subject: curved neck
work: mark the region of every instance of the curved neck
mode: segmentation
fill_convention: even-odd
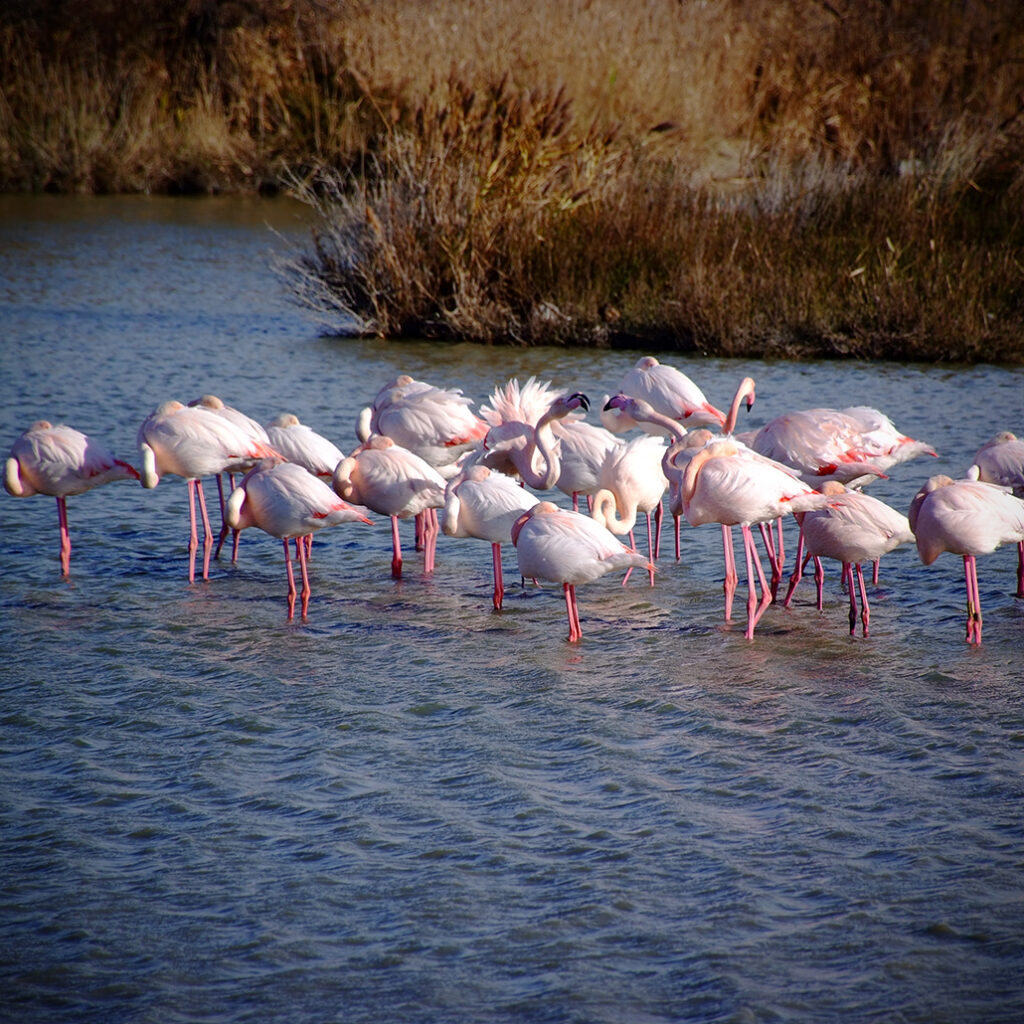
[[[150,489],[156,487],[159,481],[160,477],[156,463],[156,459],[154,451],[148,443],[143,443],[140,447],[142,458],[142,469],[141,478],[142,484],[145,488]]]
[[[607,489],[601,489],[594,494],[592,518],[613,533],[621,535],[627,534],[634,528],[636,520],[636,505],[632,507],[625,518],[620,518],[617,500],[613,492]]]
[[[749,411],[755,399],[754,381],[747,376],[740,384],[734,396],[728,413],[722,428],[722,433],[728,435],[733,433],[738,417],[740,406],[745,400]]]
[[[553,418],[550,414],[544,414],[534,429],[532,439],[526,447],[524,465],[519,468],[519,473],[525,483],[534,490],[547,490],[555,486],[560,474],[560,460],[553,450],[554,437],[549,424]],[[545,469],[541,474],[536,473],[533,468],[533,455],[535,451],[541,456]]]

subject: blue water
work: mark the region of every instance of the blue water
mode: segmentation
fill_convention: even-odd
[[[5,653],[0,688],[0,1019],[13,1021],[312,1022],[1016,1021],[1024,1018],[1024,643],[1024,602],[1014,599],[1014,548],[978,560],[986,629],[980,650],[964,644],[963,565],[948,554],[926,569],[910,547],[888,555],[872,597],[872,636],[849,638],[836,566],[830,566],[823,614],[805,582],[792,609],[769,608],[752,643],[743,639],[742,590],[735,622],[723,624],[719,531],[684,528],[682,563],[662,557],[655,586],[609,577],[579,589],[583,642],[571,645],[559,589],[522,587],[508,551],[505,611],[492,612],[489,545],[441,537],[436,573],[426,578],[405,523],[406,576],[391,580],[388,524],[341,526],[316,538],[309,619],[287,621],[281,543],[252,530],[243,533],[239,563],[216,562],[207,583],[187,584],[185,485],[168,477],[152,492],[124,482],[68,500],[73,548],[71,581],[60,580],[53,499],[0,497],[0,601]],[[271,255],[306,237],[304,213],[286,201],[0,198],[0,443],[7,445],[36,418],[70,422],[134,461],[137,425],[161,401],[213,392],[262,421],[289,410],[350,451],[357,411],[400,371],[485,399],[496,382],[532,374],[599,399],[642,353],[514,349],[325,338],[269,271]],[[669,357],[722,406],[744,373],[757,377],[758,402],[740,427],[754,427],[788,409],[864,402],[885,409],[903,431],[934,444],[941,456],[900,466],[871,492],[903,510],[931,472],[961,475],[979,445],[1001,428],[1024,432],[1024,371],[994,367],[758,362]]]

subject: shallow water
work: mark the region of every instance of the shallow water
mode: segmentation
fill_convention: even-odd
[[[1022,602],[1013,599],[1015,552],[1009,547],[979,561],[986,639],[979,650],[963,643],[963,565],[948,554],[926,569],[910,547],[884,558],[868,639],[846,635],[846,600],[831,565],[823,615],[805,582],[792,609],[769,608],[753,642],[743,640],[742,591],[735,622],[723,624],[719,531],[684,528],[682,563],[663,557],[655,586],[609,577],[579,589],[584,641],[570,646],[560,590],[521,588],[509,550],[505,611],[491,612],[489,545],[441,537],[434,576],[408,551],[404,580],[391,581],[388,525],[342,525],[315,540],[309,620],[286,621],[281,544],[253,530],[243,533],[239,563],[215,562],[209,583],[187,584],[185,484],[168,477],[153,491],[119,483],[69,500],[73,575],[60,581],[53,500],[0,497],[1,605],[6,640],[0,717],[1,983],[5,1019],[31,1021],[1012,1021],[1024,1017]],[[0,198],[0,437],[7,445],[36,418],[70,422],[134,461],[137,426],[159,402],[213,392],[264,422],[288,410],[350,450],[356,413],[386,380],[403,371],[484,400],[497,382],[533,374],[597,398],[611,391],[639,355],[328,339],[282,293],[267,260],[305,230],[302,213],[285,201]],[[976,449],[999,429],[1024,430],[1024,372],[999,368],[669,358],[723,406],[744,373],[758,378],[758,402],[740,425],[753,428],[789,408],[872,403],[941,453],[900,467],[871,491],[902,510],[931,472],[963,473]]]

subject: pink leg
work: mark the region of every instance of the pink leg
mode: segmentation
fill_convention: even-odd
[[[816,585],[816,607],[819,612],[823,612],[823,603],[824,569],[820,557],[814,555],[814,577]]]
[[[861,602],[862,635],[866,638],[869,634],[869,627],[870,611],[862,569],[859,563],[854,566],[856,572]]]
[[[216,480],[221,517],[222,524],[213,556],[214,560],[219,559],[221,549],[230,529],[226,521],[225,514],[225,501],[223,491],[223,474],[217,474]]]
[[[842,562],[842,577],[848,587],[850,604],[849,617],[850,635],[854,637],[856,629],[857,613],[856,587],[854,583],[853,570],[851,563]]]
[[[309,583],[307,562],[305,537],[299,536],[294,541],[302,578],[301,605],[301,614],[303,619],[307,618],[308,607],[311,594],[311,588]]]
[[[401,579],[402,573],[402,559],[398,520],[397,516],[392,516],[391,518],[393,549],[392,570],[392,579]]]
[[[802,578],[804,566],[804,552],[805,542],[802,523],[798,537],[798,544],[795,564],[793,572],[791,576],[786,595],[783,604],[784,607],[789,607],[796,588]]]
[[[213,546],[213,535],[207,512],[206,503],[201,481],[196,479],[196,492],[198,497],[204,532],[203,565],[203,580],[209,580],[209,567]]]
[[[493,604],[495,610],[501,610],[503,605],[503,597],[504,593],[501,554],[501,545],[498,543],[492,543],[492,556],[494,583]]]
[[[761,522],[758,526],[772,570],[771,581],[771,593],[774,600],[781,578],[781,565],[778,558],[774,536],[771,526]]]
[[[731,617],[733,600],[738,583],[738,577],[736,569],[731,527],[722,524],[723,549],[725,566],[724,590],[725,598],[725,621],[730,621]]]
[[[195,489],[196,481],[189,479],[187,483],[187,487],[189,503],[190,527],[190,537],[188,549],[189,553],[189,582],[193,584],[195,573],[195,561],[198,544],[195,505]]]
[[[71,545],[68,526],[66,507],[66,501],[64,497],[59,496],[55,499],[57,503],[60,540],[60,557],[62,576],[67,577],[70,573],[70,563]]]
[[[436,551],[437,541],[440,530],[437,508],[430,508],[426,510],[426,522],[429,528],[427,548],[427,556],[426,560],[428,563],[426,571],[432,573],[436,566]]]
[[[297,591],[295,585],[292,563],[288,540],[284,538],[283,543],[288,583],[288,619],[291,620],[294,615],[294,609]]]
[[[576,642],[580,640],[582,636],[579,620],[579,616],[574,584],[564,583],[563,586],[569,623],[569,642]]]
[[[661,506],[659,503],[655,516],[657,527],[652,540],[650,513],[646,513],[649,545],[649,556],[652,567],[649,571],[650,586],[654,587],[654,574],[653,563],[657,559],[660,546]]]
[[[675,560],[680,562],[681,552],[680,536],[681,530],[681,517],[674,514],[674,528],[675,550]]]
[[[572,507],[574,511],[579,512],[579,493],[575,490],[572,494]]]
[[[879,571],[880,559],[876,559],[873,563],[872,576],[872,584],[877,586],[879,579]]]
[[[980,644],[982,632],[982,618],[976,566],[976,558],[972,555],[964,555],[965,574],[967,587],[967,642]]]
[[[755,612],[754,621],[755,627],[763,615],[766,609],[773,602],[773,596],[768,585],[756,548],[752,532],[748,529],[744,540],[749,546],[761,590],[761,596]]]
[[[423,528],[423,521],[421,514],[417,514],[414,519],[414,550],[418,552],[424,549]]]
[[[660,500],[655,510],[655,538],[652,562],[660,557],[660,548],[662,527],[664,514],[663,504]],[[651,580],[653,586],[653,572]]]
[[[777,520],[777,538],[776,555],[777,559],[779,580],[781,581],[785,560],[785,554],[783,524],[783,517],[780,516]],[[777,592],[778,582],[773,586],[772,593],[773,601],[775,600]]]

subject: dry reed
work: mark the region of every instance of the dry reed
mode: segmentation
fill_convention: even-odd
[[[3,189],[208,191],[290,187],[322,214],[313,245],[283,265],[299,297],[339,324],[395,335],[417,334],[526,343],[666,345],[727,354],[823,354],[938,359],[1020,360],[1024,351],[1024,62],[1024,10],[1017,0],[861,0],[574,2],[251,0],[149,0],[130,6],[95,0],[10,4],[0,15],[0,183]]]

